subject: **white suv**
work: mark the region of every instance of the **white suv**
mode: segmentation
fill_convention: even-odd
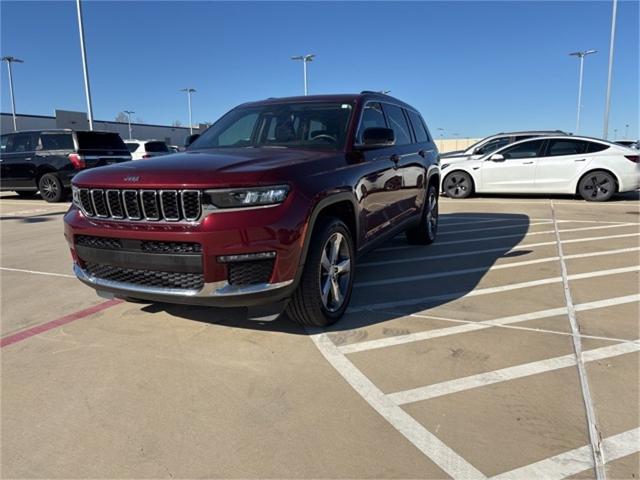
[[[133,160],[149,159],[156,156],[165,155],[172,153],[164,141],[156,140],[125,140],[125,143],[128,148]]]

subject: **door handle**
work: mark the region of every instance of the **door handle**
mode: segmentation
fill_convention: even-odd
[[[535,163],[532,161],[528,161],[530,162],[523,162],[523,165],[527,165]]]
[[[390,156],[390,160],[395,163],[398,163],[400,160],[400,156],[397,154],[393,154]]]
[[[577,162],[583,162],[587,160],[585,159],[577,159],[573,161]]]
[[[426,158],[426,151],[424,150],[420,150],[419,152],[418,150],[418,155],[419,155],[424,158]]]

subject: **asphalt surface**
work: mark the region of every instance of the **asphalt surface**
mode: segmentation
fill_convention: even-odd
[[[601,205],[568,198],[481,197],[460,201],[442,199],[439,238],[431,247],[408,246],[400,236],[359,261],[351,307],[343,320],[327,331],[306,331],[283,318],[263,323],[247,321],[239,311],[106,301],[72,277],[70,256],[62,232],[62,217],[68,205],[52,205],[7,194],[0,195],[1,239],[1,473],[3,478],[288,478],[636,478],[640,477],[639,362],[640,341],[639,234],[640,208],[636,192]]]

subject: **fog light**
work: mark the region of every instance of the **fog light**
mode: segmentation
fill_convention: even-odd
[[[277,252],[262,252],[246,254],[229,255],[219,256],[217,258],[218,262],[223,263],[227,263],[242,262],[259,260],[270,259],[275,258]]]

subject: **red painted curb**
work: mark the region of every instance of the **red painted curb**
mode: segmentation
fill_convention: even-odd
[[[19,342],[36,335],[86,317],[124,302],[118,299],[111,299],[89,308],[72,313],[46,323],[35,326],[0,339],[0,348]]]

